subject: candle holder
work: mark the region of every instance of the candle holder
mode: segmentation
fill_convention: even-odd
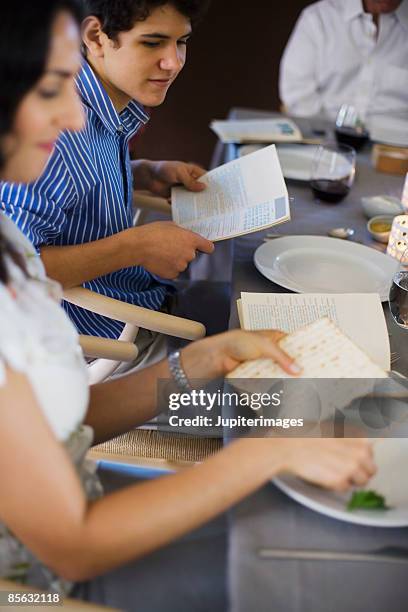
[[[394,218],[388,243],[387,250],[387,254],[398,260],[403,264],[408,264],[408,214],[406,215],[399,215]]]

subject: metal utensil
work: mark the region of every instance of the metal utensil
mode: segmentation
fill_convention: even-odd
[[[347,239],[351,238],[354,234],[355,230],[351,228],[340,227],[338,228],[332,228],[332,229],[328,231],[328,235],[331,237],[342,239]]]
[[[279,560],[321,561],[363,562],[408,563],[408,549],[391,546],[386,546],[370,551],[341,551],[319,550],[299,549],[263,548],[258,550],[258,557],[262,559]]]

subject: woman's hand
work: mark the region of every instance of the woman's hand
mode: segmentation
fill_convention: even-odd
[[[281,447],[283,462],[282,471],[291,473],[315,484],[338,491],[346,491],[351,485],[363,486],[377,472],[373,459],[372,443],[365,438],[331,439],[302,438],[294,439],[274,439],[270,443]]]
[[[262,358],[270,358],[280,365],[287,373],[295,376],[299,374],[301,370],[290,356],[280,349],[277,343],[285,334],[279,331],[260,331],[252,332],[240,330],[235,330],[194,342],[182,350],[182,364],[189,379],[209,379],[226,375],[244,361]]]

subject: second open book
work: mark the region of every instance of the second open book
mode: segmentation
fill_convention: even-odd
[[[199,180],[207,186],[203,192],[194,193],[179,186],[172,189],[172,213],[174,222],[213,241],[223,240],[267,228],[289,220],[290,214],[288,193],[275,147],[272,145],[241,158],[234,160],[207,173]]]
[[[380,300],[377,294],[272,294],[242,293],[238,307],[240,316],[241,326],[246,329],[280,329],[289,333],[278,343],[302,368],[302,378],[361,378],[372,379],[385,378],[390,367],[390,351],[387,328]],[[247,362],[237,367],[228,377],[232,378],[285,378],[289,376],[275,363],[267,358]]]

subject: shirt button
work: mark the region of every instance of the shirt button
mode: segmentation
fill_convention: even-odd
[[[119,125],[117,129],[117,133],[122,134],[124,132],[124,128],[123,125]]]

